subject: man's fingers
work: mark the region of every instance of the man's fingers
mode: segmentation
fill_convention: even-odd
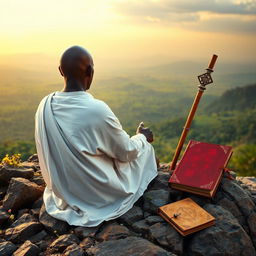
[[[139,127],[144,127],[144,122],[140,122]]]

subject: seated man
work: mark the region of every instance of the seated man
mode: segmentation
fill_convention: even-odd
[[[37,151],[42,174],[46,184],[43,199],[48,213],[55,218],[65,221],[71,225],[82,226],[96,226],[102,222],[116,218],[127,212],[142,195],[151,181],[157,176],[157,167],[153,148],[150,143],[153,139],[153,133],[141,123],[135,136],[130,137],[123,129],[117,118],[108,106],[102,101],[96,99],[86,91],[90,88],[93,77],[93,60],[89,53],[81,47],[75,46],[66,50],[61,58],[59,70],[65,81],[64,89],[50,94],[42,99],[38,107],[35,117],[35,138]]]

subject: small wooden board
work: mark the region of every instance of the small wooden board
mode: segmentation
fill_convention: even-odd
[[[187,198],[182,200],[162,206],[158,208],[158,214],[174,227],[182,236],[185,236],[203,229],[208,227],[214,225],[215,219],[214,217],[202,208],[190,198]]]

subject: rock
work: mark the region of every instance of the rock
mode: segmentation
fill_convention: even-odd
[[[206,197],[200,196],[193,194],[188,194],[187,196],[189,197],[198,204],[198,205],[202,207],[206,204],[211,203],[211,199]]]
[[[11,241],[15,243],[23,242],[30,238],[32,236],[41,231],[43,227],[42,226],[39,222],[29,222],[27,223],[23,223],[12,228],[8,228],[5,232],[6,239]]]
[[[31,207],[31,208],[35,209],[36,208],[41,208],[44,202],[43,201],[43,196],[40,197],[35,201]]]
[[[174,171],[170,170],[170,163],[160,163],[158,168],[158,172],[164,172],[169,173],[170,176],[173,172]]]
[[[16,218],[17,218],[17,219],[21,217],[23,214],[28,213],[28,215],[30,211],[29,208],[24,208],[19,210],[18,211]]]
[[[123,222],[128,225],[132,225],[135,222],[142,219],[143,217],[143,212],[141,208],[137,206],[132,207],[128,212],[127,212],[118,219],[122,222]]]
[[[46,184],[42,176],[38,176],[37,174],[37,176],[35,175],[31,180],[31,182],[33,182],[38,185],[44,187],[46,186]]]
[[[152,225],[149,230],[149,234],[150,238],[154,241],[155,240],[162,246],[167,249],[179,255],[182,255],[183,251],[183,239],[182,237],[170,224],[166,223],[157,223],[153,225]]]
[[[39,186],[34,183],[29,181],[29,180],[22,178],[11,178],[9,186],[7,192],[3,201],[3,207],[8,210],[8,209],[12,209],[12,211],[15,211],[30,203],[32,203],[41,196],[44,190],[44,188]]]
[[[156,214],[159,207],[164,205],[170,203],[170,200],[169,191],[163,190],[165,189],[162,189],[158,190],[154,190],[144,193],[144,207],[143,205],[144,211],[150,212],[154,214]]]
[[[3,241],[5,242],[0,242],[0,255],[5,256],[13,255],[13,253],[17,248],[18,247],[11,242],[9,241]]]
[[[153,180],[152,184],[149,189],[152,190],[157,190],[162,189],[169,190],[168,183],[170,178],[170,174],[168,172],[158,171],[158,176]]]
[[[99,225],[95,227],[80,227],[80,226],[75,228],[74,231],[75,235],[81,239],[83,239],[87,237],[94,237],[95,235],[98,231],[101,226],[102,225]]]
[[[65,249],[69,246],[75,243],[76,244],[78,244],[80,242],[78,238],[73,234],[64,234],[66,235],[62,235],[52,242],[49,247],[47,251],[47,252],[52,254],[55,253],[60,253],[64,252]]]
[[[144,218],[146,218],[153,215],[152,214],[152,213],[145,211],[144,212]]]
[[[256,192],[254,196],[253,194],[251,197],[255,205],[256,205]]]
[[[10,216],[10,214],[8,214],[8,213],[5,209],[1,208],[0,211],[0,225],[8,220]]]
[[[59,220],[53,217],[46,212],[45,205],[43,204],[40,211],[39,218],[39,222],[43,224],[46,230],[47,230],[52,233],[63,234],[67,232],[70,226],[65,222],[61,220]]]
[[[34,154],[30,156],[27,161],[30,162],[34,162],[38,163],[39,162],[38,155],[36,154]]]
[[[165,222],[165,220],[161,217],[157,215],[152,215],[150,216],[149,216],[145,219],[148,224],[151,225],[152,225],[159,222]]]
[[[160,247],[155,245],[147,240],[137,237],[128,237],[128,238],[116,240],[114,241],[106,241],[98,244],[93,247],[89,248],[86,252],[89,256],[106,256],[104,255],[111,256],[156,256],[169,256],[173,255],[173,254],[165,250]]]
[[[40,251],[39,247],[32,243],[28,240],[26,241],[14,252],[13,256],[35,256],[39,254],[40,252]]]
[[[42,240],[49,235],[47,233],[45,230],[43,230],[41,231],[40,232],[36,234],[28,240],[32,241],[30,242],[36,243]]]
[[[147,223],[145,219],[143,219],[141,220],[136,222],[132,224],[132,229],[136,232],[141,234],[145,234],[144,235],[148,233],[149,231],[149,227],[151,226]]]
[[[256,212],[252,212],[254,213],[251,213],[247,219],[248,227],[249,227],[250,235],[254,244],[254,245],[256,249]]]
[[[38,219],[39,218],[40,210],[42,209],[38,208],[36,209],[31,209],[30,212],[32,215]]]
[[[242,226],[247,232],[248,228],[246,224],[245,219],[235,203],[227,198],[223,197],[218,203],[220,206],[228,211],[233,214],[233,215],[238,221],[241,226]]]
[[[248,197],[247,199],[244,199],[237,202],[237,204],[239,208],[245,217],[247,217],[255,210],[255,205],[251,198]]]
[[[36,244],[40,249],[40,250],[44,252],[45,251],[46,251],[49,246],[49,241],[43,240],[42,240],[38,242],[35,242]],[[45,255],[44,253],[43,255]]]
[[[221,182],[213,198],[212,199],[212,203],[217,204],[218,204],[218,202],[224,198],[227,198],[228,200],[235,201],[232,198],[225,193],[224,192],[221,187],[222,183],[221,185]]]
[[[25,161],[26,162],[22,162],[21,164],[23,168],[28,169],[33,169],[35,171],[39,170],[39,165],[37,163]]]
[[[217,205],[208,204],[203,208],[216,218],[215,225],[207,228],[196,233],[192,235],[188,246],[187,255],[192,256],[196,255],[201,256],[205,255],[210,256],[222,255],[229,256],[233,256],[242,255],[240,256],[256,255],[256,252],[253,246],[252,242],[250,238],[240,225],[233,215],[226,210],[221,207]]]
[[[237,177],[235,172],[233,171],[229,171],[231,172],[224,172],[223,177],[228,178],[230,178],[231,175],[231,178],[236,179],[236,177]]]
[[[29,179],[33,177],[34,175],[34,169],[32,168],[26,169],[28,168],[19,168],[7,167],[4,167],[0,168],[0,183],[4,184],[8,184],[11,179],[11,178],[15,177],[19,177]]]
[[[237,206],[234,202],[226,198],[221,199],[218,203],[219,206],[220,204],[220,206],[228,211],[233,214],[233,216],[237,218],[241,216],[242,215]]]
[[[76,244],[71,244],[73,245],[68,246],[63,253],[64,256],[81,256],[85,255],[82,248],[80,247]]]
[[[222,188],[224,191],[226,193],[235,201],[240,210],[246,217],[249,216],[252,211],[254,211],[255,207],[255,205],[254,203],[248,194],[240,187],[236,181],[230,180],[223,178],[221,184],[222,184]]]
[[[10,227],[13,228],[21,224],[31,222],[37,222],[37,219],[33,216],[27,213],[25,213],[20,217],[16,220],[16,221],[12,223]]]
[[[86,250],[91,247],[95,245],[95,240],[90,237],[88,237],[84,238],[80,243],[79,246],[84,250]]]
[[[144,208],[143,207],[144,200],[142,195],[134,204],[134,206],[136,206],[140,208]]]
[[[4,197],[7,191],[8,187],[9,186],[3,185],[1,185],[0,188],[0,199],[1,201]]]
[[[100,241],[115,240],[123,238],[125,238],[130,235],[130,233],[129,229],[124,226],[120,225],[116,223],[110,223],[103,227],[102,231],[96,235],[96,238]]]
[[[180,200],[186,197],[187,197],[185,192],[177,190],[170,188],[169,187],[170,200],[173,202]]]
[[[245,184],[249,189],[252,193],[253,194],[255,193],[256,189],[256,177],[237,177],[237,180],[241,182],[241,184]]]

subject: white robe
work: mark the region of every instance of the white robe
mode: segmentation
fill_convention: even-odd
[[[141,134],[130,137],[123,129],[117,118],[108,106],[102,101],[95,99],[89,92],[77,91],[75,92],[55,92],[43,98],[38,107],[35,117],[35,138],[37,151],[42,174],[46,184],[43,199],[48,213],[55,218],[65,221],[70,225],[83,226],[96,226],[102,222],[116,218],[127,212],[140,197],[146,189],[148,185],[157,175],[157,170],[153,146],[147,142],[145,135]]]

